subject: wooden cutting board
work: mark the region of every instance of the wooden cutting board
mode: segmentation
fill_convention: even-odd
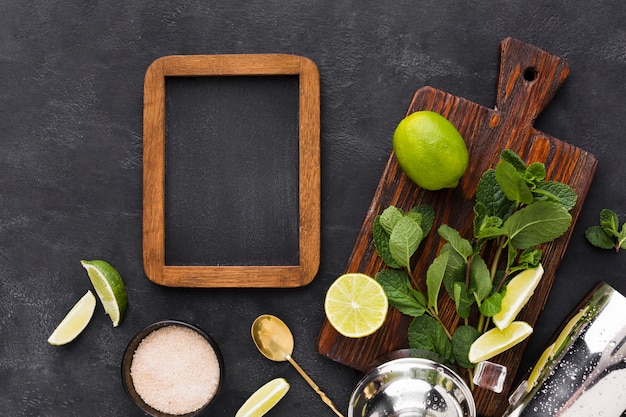
[[[435,224],[419,250],[421,254],[413,269],[416,282],[424,282],[426,270],[438,252],[442,243],[436,231],[439,225],[445,223],[461,231],[462,236],[471,237],[474,197],[478,182],[484,171],[495,166],[503,149],[510,149],[516,152],[528,163],[537,161],[545,164],[548,179],[563,182],[571,186],[578,193],[578,201],[571,213],[574,221],[568,232],[557,240],[542,246],[545,272],[540,285],[519,318],[534,326],[546,301],[558,267],[563,257],[596,169],[597,161],[594,155],[534,129],[533,123],[537,116],[549,102],[569,74],[569,66],[565,61],[536,47],[509,37],[500,44],[500,63],[495,109],[490,109],[467,100],[430,87],[423,87],[416,92],[406,114],[421,110],[430,110],[440,113],[455,125],[466,141],[470,157],[470,165],[458,188],[433,192],[421,189],[406,177],[391,154],[359,233],[345,272],[360,272],[374,276],[383,266],[372,241],[371,232],[375,217],[391,204],[406,210],[416,205],[431,204],[436,212]],[[391,307],[385,325],[373,335],[360,339],[349,339],[338,334],[326,320],[323,325],[318,338],[318,351],[330,359],[365,372],[377,358],[392,351],[408,347],[407,329],[411,319]],[[505,404],[525,346],[526,341],[492,360],[508,367],[508,374],[503,393],[499,394],[479,388],[473,391],[480,416],[496,416]],[[445,294],[440,301],[440,313],[449,326],[454,317],[454,304]]]

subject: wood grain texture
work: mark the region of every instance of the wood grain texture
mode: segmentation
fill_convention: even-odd
[[[549,179],[568,183],[578,193],[578,202],[572,211],[573,223],[568,232],[557,240],[542,246],[545,271],[543,278],[528,306],[518,317],[534,326],[547,299],[557,269],[563,257],[595,172],[597,161],[593,155],[539,131],[532,126],[536,117],[551,99],[569,74],[569,67],[563,59],[515,39],[509,38],[502,41],[500,48],[500,66],[495,109],[488,108],[430,87],[423,87],[415,93],[406,115],[421,110],[436,111],[450,120],[465,138],[470,156],[470,166],[457,188],[433,192],[420,189],[404,175],[391,154],[361,228],[345,272],[361,272],[373,276],[384,266],[376,253],[371,234],[374,218],[391,204],[406,210],[416,205],[431,204],[436,212],[435,225],[420,247],[420,256],[413,267],[413,284],[423,289],[426,270],[443,244],[436,231],[440,224],[448,224],[457,229],[465,236],[471,236],[474,198],[479,179],[484,171],[495,166],[503,149],[513,149],[528,163],[537,161],[545,163]],[[349,339],[338,334],[326,320],[318,336],[317,348],[320,353],[343,364],[365,372],[379,356],[408,346],[407,333],[410,318],[391,308],[385,325],[373,335],[360,339]],[[508,367],[508,376],[502,395],[476,387],[474,394],[480,416],[494,416],[506,401],[526,343],[523,343],[493,359]],[[450,328],[456,327],[454,302],[444,294],[440,300],[440,314]]]
[[[316,65],[305,57],[281,54],[241,55],[204,55],[166,56],[158,59],[151,64],[146,73],[144,83],[143,239],[143,260],[145,273],[151,281],[164,286],[183,287],[296,287],[306,285],[313,280],[319,268],[320,248],[320,109],[319,74]],[[299,75],[299,178],[298,182],[299,192],[299,265],[243,266],[165,266],[165,110],[165,77],[206,76],[252,76],[276,75]]]

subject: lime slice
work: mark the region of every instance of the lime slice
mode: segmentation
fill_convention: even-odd
[[[89,322],[95,309],[96,303],[96,298],[90,290],[76,303],[59,324],[47,340],[50,345],[63,345],[72,341],[82,332]]]
[[[521,321],[515,321],[503,330],[497,328],[493,328],[482,335],[471,344],[468,357],[471,363],[477,363],[491,358],[518,344],[529,336],[533,330],[529,324]]]
[[[537,382],[539,377],[545,366],[552,357],[553,355],[555,344],[552,344],[546,348],[536,363],[531,372],[527,381],[527,385],[525,391],[530,392]]]
[[[590,308],[587,306],[582,309],[570,319],[566,325],[562,329],[554,343],[553,355],[561,352],[565,346],[573,336],[571,333],[575,326],[580,323],[581,320]]]
[[[326,315],[331,325],[343,336],[354,338],[364,337],[373,333],[383,325],[388,311],[388,299],[381,285],[375,280],[367,275],[359,273],[349,273],[340,276],[331,285],[326,294],[324,307]]]
[[[259,417],[264,415],[280,401],[288,391],[290,387],[289,383],[283,378],[277,378],[270,381],[261,387],[250,396],[237,412],[235,417]]]
[[[572,317],[564,327],[553,344],[546,348],[538,360],[528,378],[526,391],[529,392],[534,387],[541,372],[549,360],[560,354],[567,342],[572,337],[571,333],[575,326],[580,323],[580,321],[586,313],[589,307],[587,306]]]
[[[510,280],[506,288],[506,293],[502,300],[502,310],[493,317],[493,322],[501,331],[513,322],[521,310],[527,303],[533,294],[536,288],[539,283],[544,271],[543,267],[540,265],[534,268],[524,270]]]
[[[80,262],[86,270],[97,294],[103,305],[105,311],[110,317],[114,327],[118,326],[125,314],[127,306],[127,296],[124,283],[119,273],[108,263],[102,260],[84,261]]]

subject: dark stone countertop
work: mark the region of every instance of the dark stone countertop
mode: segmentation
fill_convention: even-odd
[[[221,394],[210,415],[231,417],[254,389],[280,375],[291,382],[291,391],[268,416],[328,416],[332,413],[289,364],[269,362],[256,351],[248,327],[259,313],[275,313],[291,326],[296,340],[295,359],[344,411],[350,393],[361,374],[318,355],[315,341],[324,318],[323,297],[330,283],[342,273],[392,146],[390,140],[394,127],[403,116],[415,90],[427,84],[492,108],[500,41],[509,35],[566,58],[572,68],[568,80],[534,125],[540,130],[595,154],[599,167],[551,293],[519,369],[529,368],[561,321],[601,279],[625,293],[626,254],[597,250],[585,242],[584,229],[596,223],[601,208],[611,208],[626,222],[626,191],[623,157],[626,153],[624,105],[626,64],[625,3],[616,0],[556,2],[500,1],[290,1],[85,1],[15,0],[3,2],[0,23],[0,376],[3,387],[0,402],[3,416],[140,416],[121,385],[120,364],[125,345],[140,328],[166,317],[196,322],[215,337],[225,356],[226,376]],[[147,280],[142,267],[142,131],[143,75],[152,60],[172,54],[273,53],[303,54],[319,67],[321,90],[321,266],[313,283],[297,289],[188,289],[160,287]],[[125,277],[131,304],[125,321],[114,329],[100,305],[87,329],[73,343],[59,348],[48,345],[45,340],[72,305],[91,287],[79,260],[106,259]]]

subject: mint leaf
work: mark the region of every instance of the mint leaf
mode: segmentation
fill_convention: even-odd
[[[421,214],[421,220],[419,223],[423,231],[424,236],[430,233],[434,222],[435,216],[435,212],[433,206],[423,204],[412,208],[408,213],[409,216],[416,214]]]
[[[485,216],[484,221],[483,228],[493,229],[497,229],[501,227],[503,223],[503,221],[500,217],[494,216]]]
[[[495,171],[496,179],[507,198],[512,201],[524,204],[531,204],[534,198],[522,174],[509,162],[503,161],[498,164]]]
[[[526,179],[533,184],[536,184],[544,180],[546,176],[546,172],[545,165],[539,162],[534,162],[529,165],[526,169],[525,176]]]
[[[535,247],[529,247],[522,252],[519,256],[518,266],[511,268],[511,272],[518,270],[527,269],[537,267],[541,259],[542,251]]]
[[[524,174],[526,171],[526,165],[520,156],[513,151],[509,149],[505,149],[500,153],[500,158],[505,161],[512,165],[520,174]]]
[[[479,307],[479,311],[486,317],[491,317],[495,315],[501,311],[502,307],[502,301],[503,295],[497,292],[492,294],[481,303]]]
[[[463,283],[459,282],[455,282],[453,286],[453,296],[457,313],[461,318],[469,318],[471,311],[471,307],[473,303],[468,294],[467,289]]]
[[[568,211],[559,204],[551,202],[536,202],[517,211],[506,220],[503,226],[512,246],[517,249],[524,249],[554,240],[562,235],[570,226],[572,218]]]
[[[470,348],[473,342],[480,336],[480,332],[474,327],[466,325],[462,325],[457,328],[452,336],[452,343],[453,355],[458,365],[464,368],[472,369],[475,365],[469,361],[468,356]]]
[[[433,308],[437,315],[438,313],[438,301],[439,293],[445,273],[449,256],[449,251],[441,253],[438,257],[437,256],[427,270],[426,279],[428,298],[428,307]]]
[[[408,268],[410,267],[410,260],[423,238],[423,232],[419,224],[415,220],[405,216],[396,221],[390,236],[389,243],[389,249],[392,257],[400,266]]]
[[[481,230],[477,237],[479,239],[490,239],[505,235],[506,233],[505,229],[499,228],[488,228],[488,227]]]
[[[484,205],[486,210],[484,213],[485,216],[495,216],[504,220],[513,212],[515,205],[513,201],[509,200],[496,180],[496,173],[494,169],[489,169],[483,173],[479,182],[476,193],[476,205]],[[475,207],[475,212],[477,211],[477,207]]]
[[[617,253],[621,249],[626,249],[626,223],[622,224],[621,231],[619,228],[619,219],[616,213],[608,209],[602,209],[600,213],[600,225],[592,226],[585,230],[585,235],[588,241],[595,246],[604,249],[614,249]]]
[[[626,223],[622,225],[622,228],[617,238],[617,246],[622,249],[626,249]]]
[[[424,314],[426,307],[426,301],[424,295],[412,287],[409,277],[406,272],[399,270],[388,269],[380,271],[376,274],[375,279],[383,288],[388,298],[389,304],[396,308],[402,313],[406,315],[416,317]]]
[[[610,236],[617,237],[619,233],[618,234],[619,226],[619,220],[617,215],[612,210],[606,209],[602,209],[600,215],[600,225],[606,233]]]
[[[577,194],[571,187],[563,183],[552,181],[544,181],[537,184],[533,191],[536,201],[553,201],[561,204],[569,211],[574,207],[577,201]]]
[[[381,224],[381,217],[380,215],[375,218],[372,230],[373,241],[376,249],[377,253],[386,265],[392,268],[400,268],[400,266],[393,258],[390,251],[389,247],[389,243],[390,235],[385,230]]]
[[[442,224],[438,230],[439,235],[450,244],[453,249],[463,257],[466,262],[467,258],[472,255],[473,251],[472,247],[469,241],[461,237],[459,232],[446,224]]]
[[[513,246],[512,244],[508,244],[507,246],[506,244],[507,258],[506,269],[508,270],[513,267],[515,263],[518,256],[518,249]]]
[[[478,255],[473,255],[470,267],[470,276],[469,293],[474,296],[477,301],[480,302],[490,295],[492,290],[492,285],[489,270],[484,260]]]
[[[615,249],[615,239],[608,235],[601,226],[596,225],[590,227],[585,230],[585,236],[588,241],[594,246],[603,249]]]
[[[414,211],[410,211],[405,214],[405,216],[406,216],[415,221],[415,222],[421,226],[422,222],[422,214],[418,212]]]
[[[502,226],[502,218],[495,216],[481,216],[477,213],[474,223],[474,236],[478,239],[488,239],[504,235],[504,231],[501,226]],[[473,209],[482,211],[484,206],[481,204],[477,204]]]
[[[474,236],[478,236],[485,222],[485,219],[488,217],[486,205],[480,202],[476,202],[473,208],[474,216],[473,224]]]
[[[465,273],[467,265],[466,261],[457,251],[453,249],[450,243],[446,243],[441,250],[440,253],[449,252],[449,255],[446,270],[444,275],[443,282],[446,291],[451,298],[454,298],[454,284],[457,282],[465,282]]]
[[[420,349],[430,351],[438,354],[451,362],[455,361],[452,351],[452,344],[442,324],[427,314],[419,317],[414,318],[410,324],[408,330],[408,335],[409,347],[412,349]]]
[[[398,221],[403,218],[404,214],[401,210],[394,206],[388,206],[379,216],[381,225],[385,231],[389,234],[391,234],[393,229]]]

